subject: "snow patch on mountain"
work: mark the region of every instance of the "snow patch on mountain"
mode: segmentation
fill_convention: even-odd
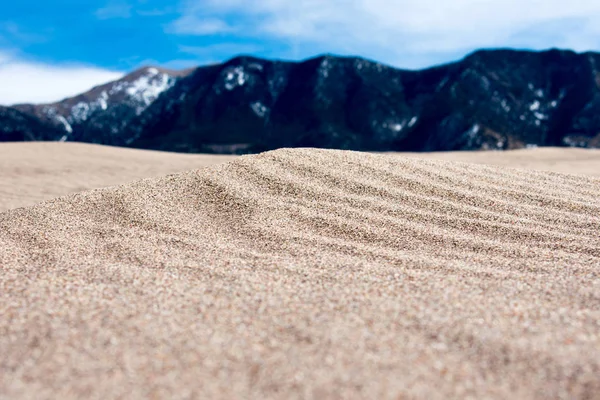
[[[470,139],[474,139],[480,131],[481,130],[481,126],[479,124],[475,124],[467,131],[467,135]]]
[[[258,117],[264,117],[267,113],[269,111],[267,107],[263,104],[262,103],[257,101],[258,102],[253,102],[250,106],[252,107],[251,108]]]
[[[257,63],[252,63],[248,65],[248,69],[255,70],[259,72],[262,72],[263,70],[263,66],[261,64]]]
[[[538,100],[535,100],[529,107],[531,111],[537,111],[540,107],[541,104],[540,103]]]
[[[60,115],[55,118],[64,126],[65,130],[69,133],[72,133],[73,131],[72,127],[66,119],[61,115]]]
[[[67,119],[72,123],[79,123],[87,120],[90,114],[90,110],[94,107],[90,107],[90,104],[84,102],[80,102],[71,108],[71,114]]]
[[[327,57],[325,57],[322,61],[319,68],[319,73],[321,78],[328,78],[331,70],[332,69],[332,65]]]
[[[148,70],[149,74],[143,76],[132,82],[125,90],[129,97],[136,103],[136,114],[139,115],[153,102],[157,99],[160,94],[173,86],[175,80],[166,74],[159,74],[156,69],[152,68]]]
[[[244,85],[248,77],[245,72],[243,66],[239,66],[235,67],[230,67],[224,71],[225,75],[225,86],[226,90],[230,91],[236,88],[236,87],[240,87]]]
[[[389,125],[389,128],[394,131],[399,132],[403,129],[403,124],[399,123],[394,123]]]
[[[134,108],[137,116],[139,115],[151,104],[158,98],[160,94],[173,86],[176,79],[165,73],[161,73],[157,68],[148,68],[143,75],[132,81],[122,80],[115,83],[108,91],[104,90],[95,100],[88,102],[82,101],[71,107],[70,114],[67,118],[68,122],[77,124],[86,121],[95,111],[108,109],[114,97],[124,94],[126,95],[124,103]]]
[[[402,131],[406,123],[406,121],[400,122],[395,121],[391,121],[389,122],[385,122],[381,125],[384,129],[388,129],[394,132],[398,132]]]
[[[107,102],[108,98],[108,95],[106,91],[102,91],[101,95],[98,100],[99,105],[102,110],[106,110],[108,106]]]

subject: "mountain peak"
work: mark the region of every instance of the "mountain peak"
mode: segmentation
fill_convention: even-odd
[[[188,75],[196,69],[196,67],[183,69],[179,70],[163,68],[158,66],[148,65],[147,66],[143,66],[133,71],[121,79],[128,77],[126,76],[131,76],[136,77],[142,75],[156,75],[160,73],[168,75],[172,77],[184,77]]]
[[[159,97],[161,93],[171,88],[177,80],[188,75],[193,69],[175,71],[153,66],[146,66],[137,69],[116,80],[96,86],[84,93],[54,103],[37,105],[24,104],[13,106],[18,110],[35,116],[53,126],[65,130],[60,140],[82,140],[102,143],[109,137],[117,137],[125,125],[119,119],[129,119],[139,115]]]

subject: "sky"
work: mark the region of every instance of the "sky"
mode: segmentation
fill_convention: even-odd
[[[457,60],[476,49],[506,47],[524,49],[564,48],[579,51],[600,51],[600,0],[236,0],[5,0],[0,15],[0,104],[55,101],[84,91],[95,85],[119,78],[125,73],[145,65],[154,65],[176,69],[224,61],[239,54],[278,59],[299,60],[326,53],[341,55],[361,56],[400,68],[417,69]]]

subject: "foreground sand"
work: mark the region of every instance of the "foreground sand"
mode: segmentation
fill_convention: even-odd
[[[121,184],[144,178],[153,177],[187,170],[231,160],[235,156],[193,155],[128,149],[77,143],[43,142],[26,142],[24,143],[0,143],[0,212],[14,208],[33,205],[41,201],[85,190]]]
[[[0,214],[0,398],[391,398],[597,398],[600,391],[600,182],[598,178],[439,161],[325,150],[279,150],[185,173],[75,195]]]

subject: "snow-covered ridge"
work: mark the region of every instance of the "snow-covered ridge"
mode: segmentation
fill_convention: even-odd
[[[98,94],[96,98],[90,101],[80,101],[66,109],[59,111],[59,105],[45,106],[44,111],[47,116],[55,120],[62,125],[69,134],[73,131],[72,126],[83,122],[90,118],[92,114],[99,110],[107,110],[112,104],[124,104],[132,107],[135,111],[136,115],[139,115],[158,98],[160,94],[172,87],[177,79],[155,68],[146,68],[139,76],[131,80],[126,77],[116,82],[111,86],[106,87]]]
[[[113,87],[109,93],[111,96],[124,90],[130,100],[135,103],[137,115],[141,114],[148,106],[158,98],[161,93],[172,87],[176,79],[165,73],[161,73],[155,68],[148,68],[146,74],[131,82],[121,82]]]

